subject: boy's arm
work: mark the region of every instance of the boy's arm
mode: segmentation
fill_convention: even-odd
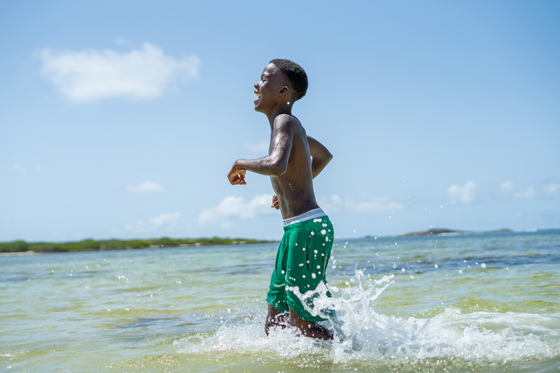
[[[245,174],[247,170],[263,175],[274,176],[280,176],[286,172],[292,144],[292,140],[291,119],[287,116],[277,117],[277,119],[274,124],[274,131],[271,141],[272,149],[269,155],[265,157],[250,160],[244,159],[238,159],[234,164],[228,175],[228,179],[232,185],[245,185]]]
[[[314,178],[325,168],[328,163],[332,160],[333,156],[326,147],[317,140],[310,136],[307,136],[309,147],[310,155],[313,157],[312,162],[312,173]]]

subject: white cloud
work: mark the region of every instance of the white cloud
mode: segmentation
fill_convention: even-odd
[[[181,216],[181,213],[177,212],[173,213],[163,213],[156,217],[150,219],[149,222],[155,226],[167,225],[172,224],[178,220]]]
[[[157,228],[162,228],[168,231],[172,230],[177,227],[180,223],[181,213],[177,212],[173,213],[163,213],[155,217],[151,218],[147,221],[138,220],[133,224],[129,224],[125,225],[125,230],[135,232],[147,232],[152,231]]]
[[[533,186],[530,186],[526,191],[522,192],[515,193],[515,198],[522,199],[532,199],[535,195],[535,191]]]
[[[255,143],[246,143],[245,146],[249,151],[256,153],[266,153],[268,154],[269,149],[270,141],[266,140],[262,140],[262,141]]]
[[[513,182],[509,182],[509,181],[501,184],[500,189],[503,194],[510,194],[513,192],[515,184]]]
[[[358,200],[352,199],[348,197],[344,199],[338,195],[332,195],[331,197],[321,202],[321,206],[328,212],[329,211],[348,210],[356,212],[378,212],[399,209],[404,207],[404,205],[400,203],[392,202],[386,197],[373,197],[365,196]]]
[[[471,181],[469,181],[462,187],[458,185],[453,185],[448,188],[448,193],[451,203],[470,203],[474,201],[476,197],[477,184]]]
[[[548,185],[547,185],[543,188],[545,195],[549,196],[560,195],[560,184],[550,184]]]
[[[521,192],[515,192],[515,184],[512,182],[508,182],[501,183],[500,189],[502,194],[505,195],[512,196],[518,199],[532,199],[535,195],[536,194],[535,190],[533,186],[528,187],[525,191]]]
[[[223,199],[216,207],[202,211],[197,220],[202,223],[208,223],[219,222],[229,218],[236,218],[247,219],[270,215],[279,215],[278,211],[270,207],[272,200],[272,194],[262,194],[255,197],[250,202],[244,202],[244,197],[239,197],[229,196]]]
[[[127,191],[132,193],[139,194],[156,193],[161,192],[165,192],[166,190],[164,187],[157,183],[156,182],[146,181],[146,182],[139,183],[141,184],[135,186],[131,185],[127,186]]]
[[[38,55],[42,62],[42,71],[46,77],[54,83],[62,95],[71,102],[78,103],[92,102],[111,97],[123,97],[148,99],[160,96],[168,84],[175,79],[185,79],[197,77],[201,60],[196,56],[185,57],[179,60],[166,56],[158,46],[148,43],[144,43],[141,49],[121,53],[110,50],[89,50],[62,52],[54,52],[48,49],[42,50]]]
[[[19,173],[22,173],[26,171],[25,167],[18,163],[14,163],[11,168],[15,171]]]

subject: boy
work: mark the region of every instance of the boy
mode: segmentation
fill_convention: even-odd
[[[289,60],[275,59],[263,70],[260,81],[255,84],[255,110],[264,113],[268,118],[271,130],[271,138],[268,156],[253,160],[237,159],[228,175],[228,179],[232,185],[246,185],[245,176],[247,170],[270,177],[273,188],[276,194],[273,198],[271,207],[281,210],[284,221],[284,235],[279,247],[267,297],[269,305],[265,326],[267,336],[270,327],[279,326],[289,316],[290,325],[297,327],[304,336],[322,339],[333,338],[326,330],[315,323],[324,320],[307,312],[293,290],[298,288],[301,294],[315,289],[320,282],[326,282],[325,273],[333,242],[334,232],[331,222],[318,205],[313,190],[313,180],[332,159],[331,153],[319,142],[306,134],[305,130],[299,120],[291,114],[293,104],[306,94],[308,84],[306,72],[297,64]]]

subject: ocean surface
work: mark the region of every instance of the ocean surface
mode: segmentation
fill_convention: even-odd
[[[337,310],[337,319],[324,325],[336,331],[335,341],[316,341],[300,336],[292,329],[278,329],[265,336],[263,325],[267,305],[264,301],[276,252],[276,244],[268,244],[72,253],[0,257],[0,372],[333,372],[560,372],[560,230],[407,237],[383,237],[336,241],[327,274],[333,295],[330,308]],[[319,293],[315,301],[326,303],[328,299]]]

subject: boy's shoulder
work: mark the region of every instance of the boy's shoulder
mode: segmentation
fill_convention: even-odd
[[[298,118],[290,114],[279,114],[274,120],[274,125],[275,129],[280,130],[298,130],[304,128]]]

